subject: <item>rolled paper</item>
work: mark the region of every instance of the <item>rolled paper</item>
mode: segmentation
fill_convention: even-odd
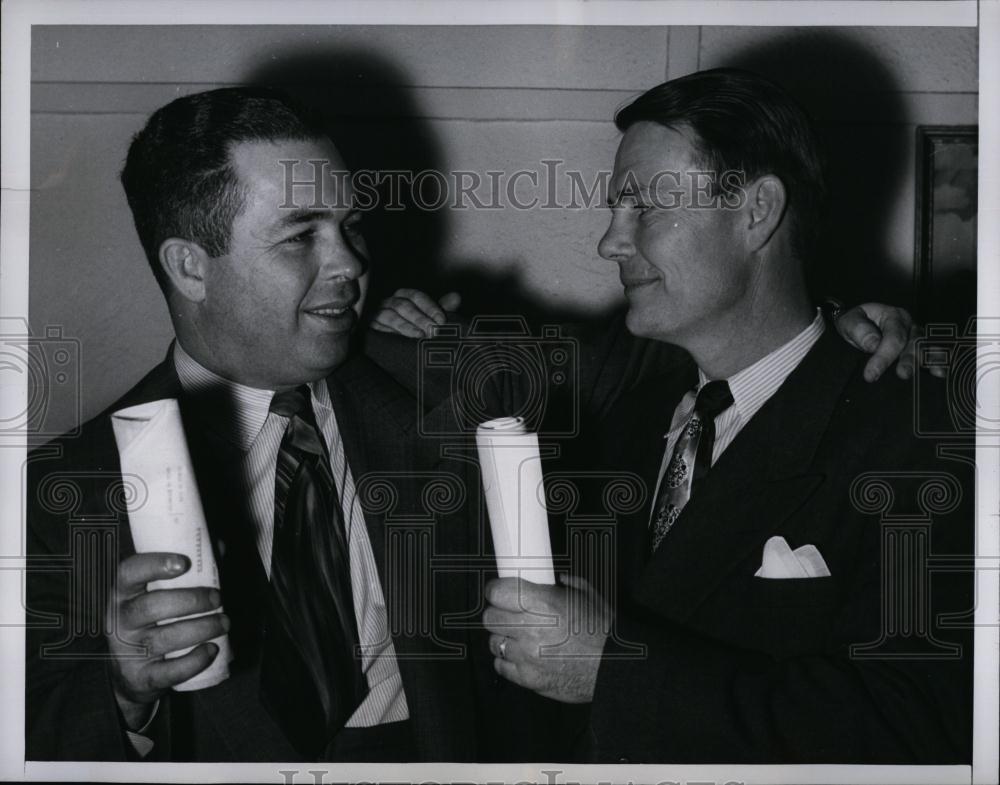
[[[481,472],[497,563],[499,577],[518,577],[540,584],[555,584],[541,464],[537,435],[525,429],[523,419],[509,417],[484,422],[478,427],[476,436]]]
[[[209,586],[218,589],[221,585],[177,401],[173,399],[164,399],[119,410],[112,414],[112,424],[119,453],[123,478],[135,477],[140,487],[125,496],[131,534],[137,552],[171,552],[185,554],[191,562],[190,570],[175,578],[150,582],[148,590]],[[232,654],[226,634],[211,640],[219,647],[218,654],[208,668],[174,687],[175,691],[193,691],[213,686],[228,678]],[[183,656],[195,647],[190,647],[164,655],[169,658]],[[208,614],[193,614],[182,618],[186,619]],[[179,619],[168,619],[159,623],[165,624]],[[207,613],[222,613],[221,609]]]

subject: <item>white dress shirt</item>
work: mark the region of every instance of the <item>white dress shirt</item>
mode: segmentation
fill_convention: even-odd
[[[366,727],[407,719],[409,715],[393,644],[388,629],[385,601],[364,518],[325,380],[309,384],[316,420],[327,447],[341,505],[349,554],[353,600],[362,655],[362,670],[369,686],[369,694],[346,723],[346,727]],[[174,362],[182,386],[187,394],[224,393],[229,404],[221,409],[229,414],[228,422],[217,422],[213,430],[237,449],[241,458],[233,467],[232,481],[246,493],[261,562],[269,576],[273,536],[275,476],[277,457],[288,419],[269,411],[273,391],[250,388],[223,378],[202,366],[175,343]]]
[[[777,391],[789,375],[802,361],[823,333],[825,325],[821,312],[818,311],[812,323],[789,341],[756,362],[727,379],[734,402],[728,409],[715,418],[715,439],[712,456],[712,466],[755,414]],[[711,379],[699,368],[699,384],[684,396],[676,407],[669,431],[665,434],[666,446],[658,477],[657,491],[653,498],[658,498],[660,484],[671,459],[675,445],[693,413],[698,391]]]

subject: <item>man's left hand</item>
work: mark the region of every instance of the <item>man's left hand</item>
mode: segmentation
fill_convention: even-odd
[[[914,325],[911,315],[903,308],[877,303],[866,303],[846,310],[835,321],[836,330],[846,341],[861,350],[872,354],[865,367],[864,378],[870,382],[876,381],[896,359],[896,375],[903,380],[911,378],[917,365],[915,354],[916,340],[920,335],[920,329]],[[933,375],[941,377],[946,373],[943,368],[932,367],[928,371]]]
[[[484,614],[484,624],[491,633],[489,646],[495,658],[494,667],[499,674],[510,681],[548,698],[567,703],[586,703],[592,700],[600,661],[610,624],[610,615],[607,605],[586,581],[573,577],[564,577],[562,586],[542,585],[514,578],[495,579],[486,586],[486,596],[489,604]]]
[[[435,327],[446,323],[448,314],[457,310],[461,304],[461,295],[457,292],[450,292],[444,295],[436,302],[426,293],[417,289],[400,288],[390,297],[383,300],[370,326],[380,332],[393,333],[416,339],[433,336]]]

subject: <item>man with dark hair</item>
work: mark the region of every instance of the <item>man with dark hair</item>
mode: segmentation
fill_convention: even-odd
[[[265,142],[281,139],[300,141],[325,137],[318,122],[305,107],[294,105],[285,94],[264,88],[244,88],[195,94],[156,110],[132,141],[121,177],[136,230],[157,282],[169,293],[167,274],[159,258],[160,244],[165,238],[183,236],[195,241],[213,258],[227,253],[233,222],[244,208],[247,196],[245,186],[240,183],[231,162],[229,145],[244,142]]]
[[[809,118],[787,93],[775,84],[732,69],[718,69],[694,74],[661,85],[646,92],[616,114],[615,124],[622,133],[638,122],[651,121],[668,127],[682,125],[693,131],[691,142],[697,154],[697,164],[710,179],[711,196],[726,195],[738,198],[746,182],[766,172],[779,176],[788,192],[790,232],[795,253],[802,260],[807,259],[821,225],[827,194],[822,153]]]
[[[122,178],[143,247],[166,297],[176,336],[166,358],[117,403],[83,427],[80,437],[62,439],[31,457],[28,480],[28,548],[33,567],[28,579],[28,614],[38,614],[28,633],[27,758],[39,760],[469,760],[475,755],[470,668],[461,631],[439,629],[438,621],[449,612],[468,612],[463,578],[437,576],[432,607],[417,607],[427,596],[427,565],[400,544],[387,524],[394,516],[424,515],[416,465],[433,470],[410,433],[416,406],[392,381],[363,357],[349,356],[349,344],[365,294],[368,259],[349,193],[332,206],[295,187],[290,204],[283,161],[322,165],[324,179],[345,169],[333,143],[279,93],[233,87],[183,97],[156,111],[132,142]],[[220,562],[221,592],[205,587],[149,590],[148,584],[183,574],[191,563],[178,553],[135,553],[121,496],[129,481],[121,472],[109,415],[124,406],[177,397],[209,529]],[[177,692],[170,689],[204,670],[219,652],[212,640],[228,631],[234,655],[228,680],[203,690]],[[433,515],[435,553],[469,553],[464,521]],[[392,483],[392,510],[365,490],[372,479]]]
[[[617,114],[622,135],[611,184],[611,225],[599,243],[600,255],[618,265],[628,304],[626,324],[634,336],[682,347],[691,357],[679,372],[645,381],[623,396],[601,425],[601,458],[609,467],[639,475],[650,493],[642,508],[617,522],[616,604],[612,607],[578,576],[552,587],[503,578],[489,584],[485,619],[498,674],[555,701],[591,704],[586,756],[596,762],[747,763],[966,763],[971,761],[971,637],[960,619],[972,609],[970,573],[929,576],[926,547],[937,557],[972,554],[972,491],[969,444],[951,444],[952,461],[939,456],[940,440],[915,436],[914,390],[890,374],[872,385],[864,382],[864,356],[835,337],[809,299],[803,269],[822,203],[824,180],[816,143],[803,110],[777,86],[749,72],[715,69],[656,86]],[[921,390],[922,414],[940,419],[927,432],[949,433],[944,385]],[[707,172],[715,179],[708,205],[699,179]]]

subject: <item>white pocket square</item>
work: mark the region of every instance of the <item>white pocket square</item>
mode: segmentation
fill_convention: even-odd
[[[819,551],[814,545],[808,544],[792,550],[786,540],[780,536],[772,536],[764,545],[762,564],[754,576],[767,579],[813,578],[830,576],[831,574]]]

